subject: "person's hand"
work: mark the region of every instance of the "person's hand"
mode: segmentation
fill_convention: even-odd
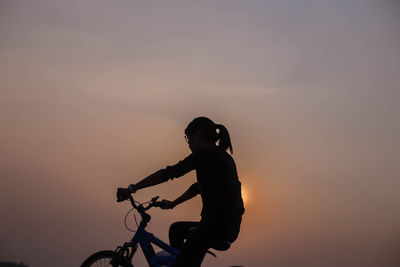
[[[176,206],[173,201],[170,201],[165,199],[161,201],[160,202],[160,208],[163,209],[172,209]]]
[[[131,194],[131,191],[127,188],[118,188],[116,196],[117,196],[117,202],[121,202],[129,198]]]

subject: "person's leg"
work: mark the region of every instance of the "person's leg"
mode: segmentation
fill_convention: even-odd
[[[199,267],[206,253],[211,246],[216,243],[216,241],[221,239],[221,234],[223,231],[218,223],[218,219],[211,217],[203,217],[199,223],[197,227],[191,234],[188,238],[172,266],[175,267]]]
[[[172,266],[175,267],[199,267],[208,249],[219,242],[229,240],[232,242],[237,238],[240,228],[240,221],[238,220],[234,223],[230,222],[230,220],[226,221],[226,218],[214,217],[210,216],[206,218],[202,218],[197,227],[188,238]]]
[[[208,231],[204,227],[198,226],[188,238],[172,266],[175,267],[198,267],[202,261],[206,253],[210,246],[210,240],[212,240],[212,237]]]
[[[194,228],[198,226],[198,222],[184,221],[180,222],[176,222],[170,225],[169,234],[170,245],[175,248],[179,250],[183,247],[184,243],[184,240],[188,238],[189,230],[190,228]]]

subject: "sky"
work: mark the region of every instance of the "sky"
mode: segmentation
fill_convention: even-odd
[[[116,188],[136,182],[150,174],[182,159],[190,153],[183,136],[185,127],[196,116],[206,116],[226,126],[232,138],[234,156],[246,199],[246,209],[239,238],[227,252],[217,252],[217,259],[207,255],[203,266],[307,266],[340,267],[399,266],[400,232],[400,123],[399,119],[400,81],[400,4],[394,0],[314,1],[310,0],[228,1],[163,1],[106,0],[62,1],[47,0],[26,1],[0,0],[0,215],[0,261],[23,262],[31,267],[77,266],[94,251],[114,248],[132,237],[122,224],[130,203],[115,202]],[[148,229],[167,242],[169,224],[179,220],[200,220],[201,201],[197,197],[171,210],[151,209],[152,220]],[[136,199],[143,202],[154,196],[172,200],[185,191],[197,178],[191,173],[176,180],[137,192]],[[142,264],[143,256],[138,254],[134,261]],[[135,226],[131,217],[130,226]]]

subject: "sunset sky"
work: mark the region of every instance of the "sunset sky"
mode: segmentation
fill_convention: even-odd
[[[30,1],[0,0],[0,257],[0,261],[23,262],[31,267],[60,267],[79,266],[86,257],[99,250],[115,248],[133,236],[124,228],[123,219],[130,206],[128,202],[116,203],[115,198],[116,187],[125,186],[182,159],[190,153],[184,138],[184,129],[193,118],[203,115],[225,125],[231,134],[235,160],[246,197],[246,211],[238,240],[225,252],[217,252],[218,257],[206,256],[203,266],[349,267],[392,267],[400,265],[400,18],[400,3],[395,0],[359,0],[317,1],[311,0],[227,1],[43,0]],[[151,209],[152,220],[148,229],[167,242],[169,225],[176,220],[199,220],[202,201],[198,197],[170,210]],[[173,181],[136,193],[137,201],[146,201],[155,196],[173,200],[195,181],[194,172]],[[144,259],[138,254],[138,263]]]

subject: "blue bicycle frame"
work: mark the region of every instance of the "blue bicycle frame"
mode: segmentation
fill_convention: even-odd
[[[118,266],[133,267],[132,262],[133,257],[135,254],[138,246],[140,246],[148,264],[152,267],[170,267],[175,261],[180,252],[180,251],[157,238],[151,233],[145,230],[152,217],[145,212],[152,207],[160,207],[161,203],[157,201],[158,197],[155,197],[150,201],[137,205],[136,204],[132,196],[130,196],[129,199],[134,209],[136,209],[141,216],[141,220],[137,230],[132,238],[130,242],[125,242],[122,246],[118,246],[114,251],[110,250],[105,250],[99,251],[90,256],[83,262],[81,266],[92,266],[92,264],[101,263],[105,262],[102,260],[108,259],[111,266]],[[166,252],[163,256],[162,253],[155,253],[152,243]],[[228,249],[230,245],[226,246],[216,246],[212,249],[220,250],[224,250]],[[194,265],[200,267],[205,255]],[[216,256],[213,252],[206,251],[214,256]],[[150,202],[147,206],[143,205]],[[127,216],[125,218],[126,221]]]
[[[155,267],[171,266],[175,260],[178,255],[180,251],[172,247],[166,243],[154,236],[154,234],[147,232],[145,229],[148,223],[151,219],[151,216],[145,212],[152,207],[161,205],[157,201],[158,197],[153,198],[150,202],[151,202],[146,208],[141,204],[137,206],[132,196],[130,196],[130,201],[133,207],[138,211],[142,218],[139,225],[137,230],[130,242],[125,243],[123,247],[118,247],[116,251],[117,255],[122,255],[131,262],[139,244],[149,265]],[[157,246],[162,249],[170,255],[160,255],[156,254],[152,245],[153,244]],[[200,266],[203,259],[197,265]],[[129,248],[132,248],[130,252]]]
[[[146,259],[150,266],[158,267],[167,265],[168,266],[172,264],[180,251],[170,246],[156,237],[151,233],[147,232],[145,229],[146,224],[141,223],[136,233],[132,239],[131,243],[135,244],[139,244],[144,254]],[[170,254],[169,256],[160,255],[156,255],[156,254],[153,248],[152,243]]]

